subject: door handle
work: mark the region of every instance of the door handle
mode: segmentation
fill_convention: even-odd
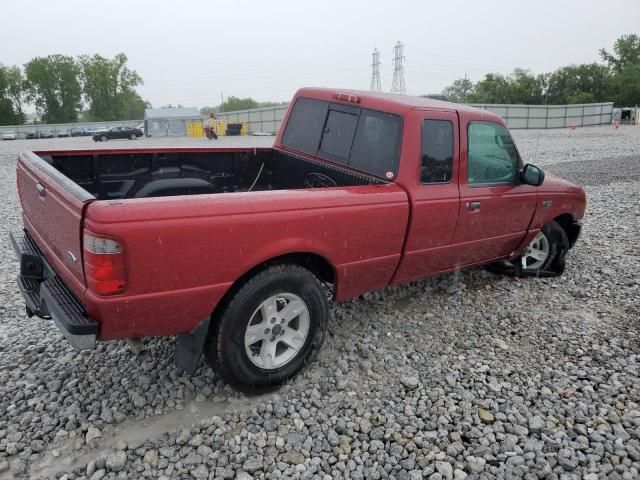
[[[479,201],[471,201],[466,203],[467,208],[471,211],[475,211],[480,209],[481,205],[481,202]]]
[[[38,183],[36,185],[36,189],[39,196],[41,197],[45,197],[46,195],[46,190],[45,188],[42,184]]]

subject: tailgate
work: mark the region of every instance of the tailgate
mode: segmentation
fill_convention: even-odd
[[[26,152],[19,155],[17,167],[17,183],[25,227],[56,271],[64,279],[69,280],[70,287],[80,284],[85,285],[82,258],[81,232],[83,211],[86,205],[95,198],[33,152]]]

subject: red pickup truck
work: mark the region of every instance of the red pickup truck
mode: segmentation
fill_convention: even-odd
[[[328,300],[344,301],[374,289],[415,280],[469,266],[486,264],[508,273],[523,275],[559,275],[564,269],[565,256],[578,237],[587,202],[582,189],[524,163],[502,120],[490,112],[430,99],[363,92],[308,88],[297,91],[272,148],[91,150],[26,152],[18,156],[17,181],[25,229],[11,235],[21,264],[18,280],[29,314],[51,318],[75,348],[94,348],[96,340],[179,335],[176,352],[178,364],[192,372],[203,355],[225,380],[248,392],[269,388],[291,377],[315,356],[322,343],[328,319]]]

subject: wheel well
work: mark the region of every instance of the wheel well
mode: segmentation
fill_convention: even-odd
[[[275,264],[288,264],[297,265],[306,268],[316,275],[323,283],[335,284],[335,272],[333,266],[323,257],[316,254],[303,252],[297,253],[286,254],[269,260],[255,267],[246,274],[251,276],[261,270]]]
[[[570,238],[572,234],[571,227],[574,221],[574,217],[570,214],[566,213],[553,218],[563,229],[566,233],[568,238]]]
[[[218,303],[213,312],[214,315],[230,301],[236,291],[250,278],[269,267],[276,264],[284,264],[297,265],[307,269],[319,278],[319,280],[332,290],[331,294],[335,294],[335,289],[336,277],[334,267],[323,257],[316,254],[305,252],[298,252],[283,255],[270,259],[254,267],[239,277],[233,284]]]

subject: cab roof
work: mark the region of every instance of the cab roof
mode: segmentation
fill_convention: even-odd
[[[340,100],[336,95],[343,94],[359,97],[359,106],[399,114],[403,114],[410,110],[422,109],[443,110],[472,113],[487,119],[500,119],[497,115],[489,111],[462,104],[415,96],[347,89],[319,88],[308,87],[299,89],[294,97],[304,97],[325,100],[340,103],[355,105],[354,102]]]

